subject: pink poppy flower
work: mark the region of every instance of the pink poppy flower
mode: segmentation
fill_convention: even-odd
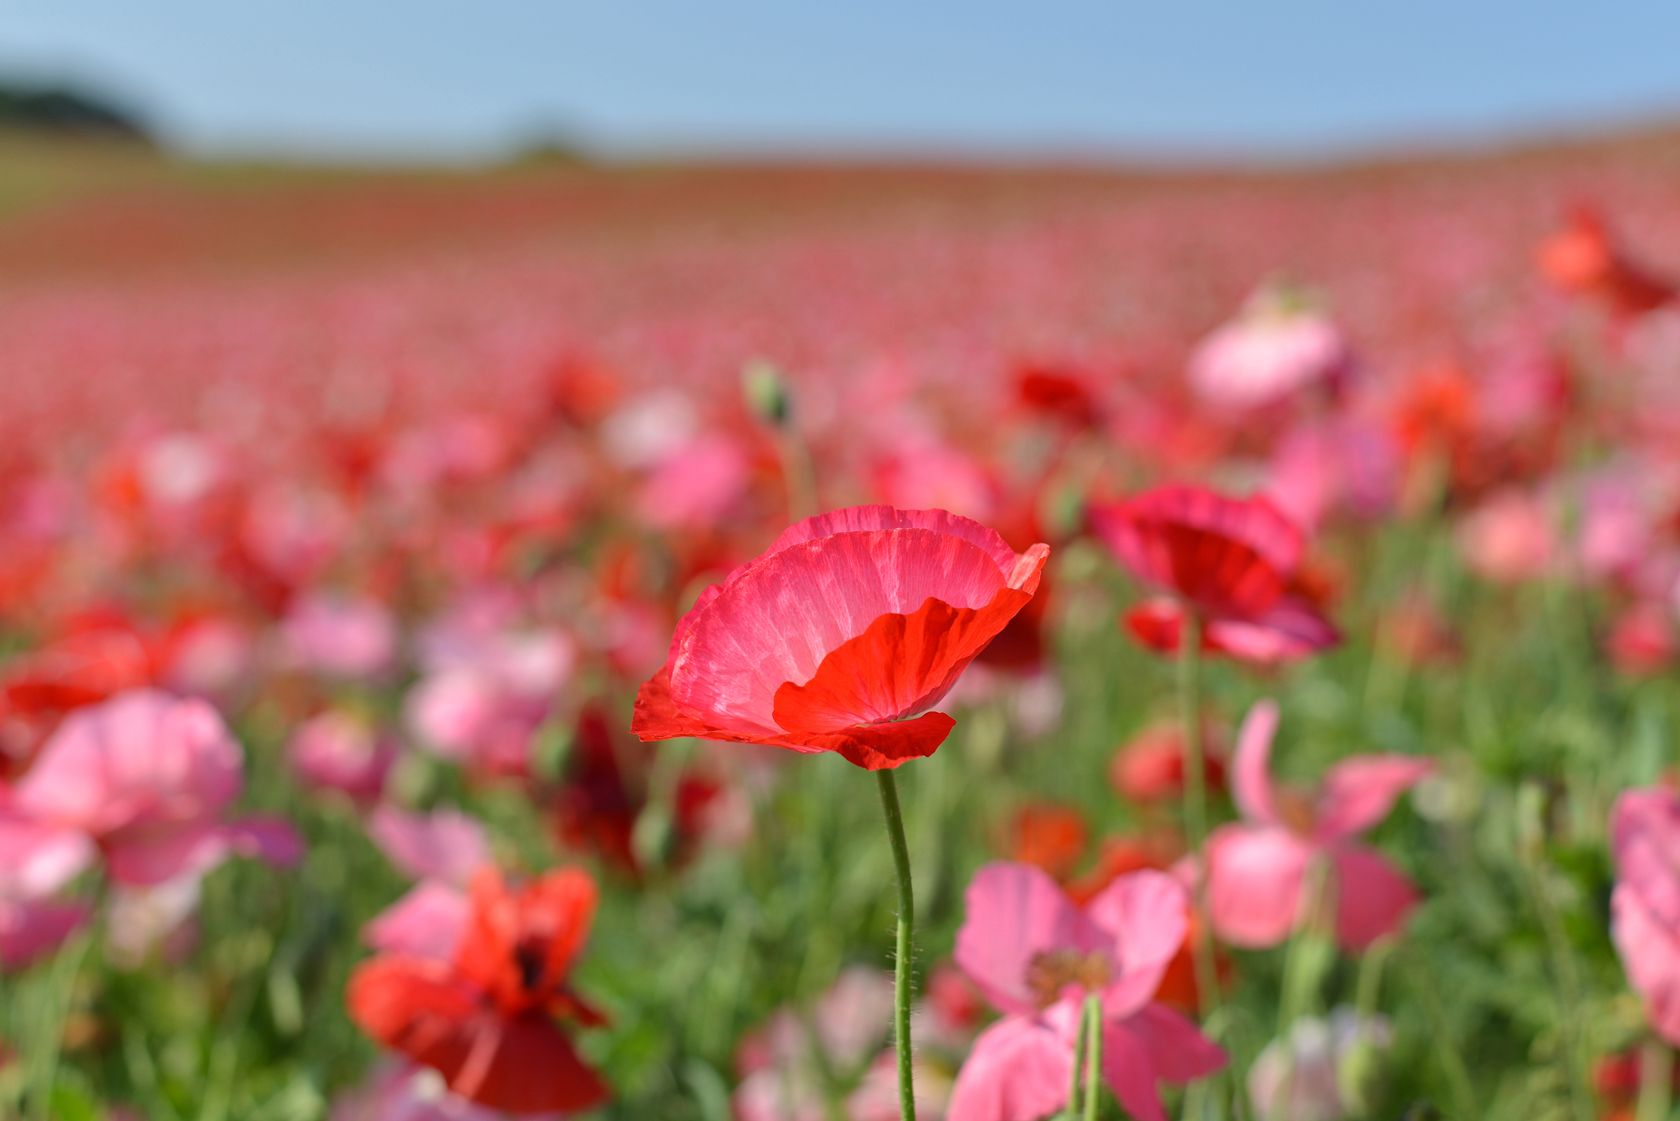
[[[64,720],[13,793],[15,811],[44,825],[81,832],[100,847],[112,878],[131,885],[156,885],[193,869],[205,870],[234,853],[259,856],[277,863],[292,863],[300,856],[301,841],[286,822],[264,817],[225,822],[222,814],[243,788],[242,752],[214,709],[202,700],[174,698],[153,690],[130,690],[100,704],[75,711]]]
[[[1468,566],[1481,577],[1501,583],[1514,583],[1540,576],[1553,561],[1557,545],[1550,514],[1540,498],[1515,488],[1506,488],[1492,495],[1462,520],[1458,528],[1458,543]]]
[[[81,833],[38,823],[6,811],[0,813],[0,967],[20,969],[54,950],[89,917],[85,903],[50,898],[93,863],[98,853],[91,841]]]
[[[302,597],[282,623],[282,635],[287,651],[299,665],[331,676],[352,679],[374,678],[388,669],[395,656],[397,644],[396,622],[387,608],[373,600],[319,594]]]
[[[1218,936],[1238,946],[1266,947],[1282,943],[1302,918],[1302,894],[1310,865],[1320,859],[1329,861],[1327,891],[1335,903],[1336,939],[1349,949],[1360,949],[1399,927],[1418,897],[1412,882],[1375,851],[1354,843],[1355,836],[1383,820],[1399,796],[1433,770],[1433,761],[1394,754],[1354,756],[1332,766],[1316,793],[1306,794],[1274,784],[1267,768],[1279,717],[1275,703],[1263,699],[1252,708],[1242,727],[1233,764],[1233,794],[1244,821],[1219,827],[1207,841],[1209,911]]]
[[[1340,380],[1350,367],[1351,355],[1345,340],[1331,321],[1287,292],[1265,287],[1249,298],[1239,317],[1218,328],[1199,344],[1189,361],[1189,381],[1201,397],[1226,409],[1239,410],[1261,407],[1289,397],[1314,384]]]
[[[676,629],[665,668],[639,690],[632,729],[646,741],[685,736],[780,746],[803,752],[834,751],[867,770],[890,768],[935,751],[955,724],[948,715],[928,711],[945,697],[969,663],[1032,597],[1049,551],[1042,543],[1018,555],[992,530],[944,511],[907,511],[865,505],[806,519],[789,528],[765,553],[706,590]]]
[[[288,758],[293,769],[305,783],[315,788],[339,790],[358,800],[375,800],[383,789],[387,774],[397,757],[398,747],[393,738],[379,732],[364,721],[346,712],[328,711],[317,715],[299,725],[288,741]]]
[[[1184,610],[1193,608],[1203,620],[1203,649],[1265,664],[1299,658],[1340,642],[1340,635],[1310,600],[1291,586],[1307,544],[1301,530],[1264,497],[1233,499],[1202,486],[1167,485],[1120,502],[1092,506],[1087,513],[1093,531],[1141,582],[1174,593],[1176,598],[1150,599],[1129,611],[1124,622],[1145,646],[1165,653],[1178,650]]]
[[[1610,818],[1611,846],[1618,879],[1612,897],[1612,934],[1632,987],[1642,998],[1650,1027],[1671,1044],[1680,1045],[1680,796],[1671,790],[1662,787],[1626,791],[1615,801]]]
[[[475,819],[458,811],[445,809],[428,814],[411,813],[383,804],[372,815],[368,825],[368,834],[397,868],[413,878],[436,880],[465,887],[479,868],[491,862],[489,839],[482,825]]]
[[[1184,1083],[1217,1070],[1227,1061],[1223,1051],[1203,1037],[1193,1022],[1154,999],[1164,974],[1186,938],[1189,898],[1180,883],[1164,873],[1143,870],[1120,878],[1081,909],[1043,871],[1025,864],[995,863],[982,868],[966,891],[966,920],[957,935],[955,961],[1006,1016],[980,1035],[953,1088],[948,1115],[955,1121],[1035,1121],[1065,1107],[1083,998],[1091,991],[1100,995],[1103,1013],[1103,1076],[1129,1114],[1143,1121],[1166,1121],[1157,1081]]]
[[[724,518],[746,492],[751,476],[751,460],[738,441],[724,434],[703,435],[662,460],[637,492],[633,503],[639,517],[648,525],[662,529],[711,526]]]

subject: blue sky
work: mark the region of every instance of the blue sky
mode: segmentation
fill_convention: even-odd
[[[570,133],[607,152],[796,152],[1075,155],[1194,153],[1319,154],[1404,143],[1541,133],[1680,114],[1680,5],[1667,0],[1604,0],[1594,5],[1536,0],[1412,0],[1408,3],[1310,0],[964,0],[7,0],[0,8],[0,73],[90,79],[142,106],[169,139],[196,151],[478,158],[547,131]]]

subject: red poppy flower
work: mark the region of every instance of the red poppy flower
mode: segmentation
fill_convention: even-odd
[[[1675,287],[1629,260],[1613,242],[1599,213],[1588,205],[1577,208],[1565,229],[1547,241],[1537,255],[1538,264],[1544,276],[1565,290],[1602,301],[1618,316],[1631,317],[1651,311],[1674,299]]]
[[[572,868],[551,872],[517,890],[510,890],[493,869],[484,869],[473,881],[469,917],[452,959],[444,961],[408,954],[383,954],[359,966],[346,989],[349,1013],[359,1026],[376,1040],[440,1072],[453,1092],[491,1108],[520,1114],[585,1110],[606,1100],[609,1090],[598,1074],[582,1060],[556,1019],[570,1019],[593,1027],[604,1019],[568,989],[566,976],[587,935],[597,902],[597,887],[586,873]]]
[[[685,736],[780,746],[803,752],[835,751],[865,769],[886,769],[934,752],[955,724],[948,715],[927,711],[946,695],[966,666],[1032,597],[1049,551],[1044,544],[1017,555],[993,530],[945,511],[903,511],[887,506],[863,506],[809,518],[790,527],[765,553],[706,590],[677,627],[665,668],[641,687],[631,728],[646,741]]]
[[[1202,487],[1177,485],[1156,488],[1132,499],[1090,509],[1092,528],[1138,579],[1176,594],[1176,598],[1148,600],[1127,614],[1126,623],[1142,644],[1163,652],[1177,651],[1184,609],[1195,610],[1203,621],[1203,649],[1258,662],[1273,662],[1299,657],[1339,642],[1339,633],[1292,584],[1306,544],[1302,532],[1262,496],[1234,500]]]

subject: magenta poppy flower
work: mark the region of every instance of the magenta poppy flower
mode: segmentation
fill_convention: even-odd
[[[1322,858],[1330,863],[1326,890],[1334,901],[1337,940],[1346,947],[1358,950],[1399,927],[1418,897],[1412,882],[1378,853],[1354,842],[1356,836],[1384,819],[1399,796],[1433,770],[1432,760],[1394,754],[1355,756],[1332,766],[1317,791],[1307,794],[1276,785],[1269,773],[1270,753],[1279,718],[1276,704],[1264,699],[1253,707],[1241,728],[1233,766],[1233,793],[1243,820],[1217,828],[1208,841],[1208,903],[1213,927],[1220,937],[1236,946],[1267,947],[1283,942],[1303,916],[1301,898],[1310,865]]]
[[[1041,870],[1025,864],[995,863],[982,868],[966,891],[966,916],[956,940],[955,961],[1006,1017],[981,1034],[957,1079],[948,1114],[954,1121],[1036,1121],[1065,1107],[1082,1004],[1087,993],[1099,994],[1103,1010],[1102,1074],[1128,1113],[1142,1121],[1166,1121],[1157,1082],[1185,1083],[1223,1067],[1226,1055],[1181,1014],[1154,1000],[1168,966],[1186,940],[1190,899],[1181,884],[1166,874],[1146,870],[1123,876],[1081,909]]]
[[[665,668],[641,687],[631,728],[646,741],[685,736],[780,746],[803,752],[835,751],[865,769],[885,769],[933,752],[955,724],[948,715],[928,711],[947,694],[969,663],[1032,597],[1049,551],[1042,543],[1018,555],[991,529],[944,511],[907,511],[865,505],[806,519],[789,528],[765,553],[706,590],[676,628]]]
[[[1292,583],[1306,546],[1304,534],[1265,497],[1233,499],[1201,486],[1170,485],[1112,504],[1091,506],[1088,516],[1093,530],[1140,582],[1173,593],[1172,597],[1148,600],[1129,612],[1125,622],[1144,645],[1162,652],[1177,651],[1184,610],[1194,610],[1203,622],[1202,648],[1256,662],[1269,663],[1302,657],[1340,642],[1339,632]]]
[[[1612,850],[1618,878],[1612,897],[1612,934],[1632,986],[1644,1001],[1646,1016],[1653,1029],[1669,1043],[1680,1045],[1680,796],[1665,787],[1626,791],[1615,801],[1610,820]]]
[[[213,707],[198,699],[180,699],[152,690],[132,690],[69,714],[14,791],[13,808],[20,814],[43,825],[80,832],[99,846],[113,879],[131,885],[155,885],[195,870],[202,872],[234,853],[259,856],[277,863],[293,863],[301,853],[301,841],[287,823],[270,817],[225,821],[223,813],[243,788],[242,751]]]

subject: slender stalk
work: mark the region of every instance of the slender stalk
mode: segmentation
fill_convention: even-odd
[[[1081,1079],[1083,1062],[1086,1047],[1088,1022],[1082,1010],[1081,1015],[1075,1030],[1074,1046],[1070,1069],[1068,1098],[1064,1112],[1058,1116],[1065,1121],[1078,1121]]]
[[[880,794],[897,875],[898,903],[895,962],[894,1031],[897,1052],[900,1107],[902,1121],[916,1121],[910,1023],[912,946],[911,940],[914,918],[914,904],[909,855],[894,774],[890,768],[876,771]]]
[[[51,966],[50,985],[45,996],[45,1013],[40,1022],[42,1054],[37,1067],[31,1111],[42,1121],[48,1121],[52,1115],[51,1100],[62,1052],[64,1029],[74,1002],[75,982],[92,941],[91,935],[84,930],[61,947]]]
[[[1671,1098],[1673,1051],[1656,1036],[1650,1036],[1641,1045],[1639,1056],[1640,1083],[1636,1111],[1636,1121],[1667,1121],[1671,1106]]]
[[[1543,857],[1537,856],[1528,864],[1531,893],[1551,953],[1560,1011],[1560,1035],[1576,1121],[1593,1121],[1595,1115],[1580,1033],[1582,1003],[1581,986],[1577,965],[1547,880]]]
[[[1205,770],[1200,703],[1200,670],[1201,620],[1192,607],[1185,605],[1178,662],[1178,687],[1184,745],[1183,813],[1189,850],[1205,861],[1204,846],[1207,833]],[[1191,895],[1195,921],[1192,939],[1192,951],[1200,1010],[1204,1021],[1216,1011],[1220,1002],[1217,974],[1209,932],[1205,899],[1207,874],[1204,866]]]
[[[1083,1015],[1087,1040],[1084,1109],[1084,1121],[1097,1121],[1100,1098],[1100,1078],[1102,1055],[1101,999],[1096,993],[1087,996],[1084,1004]]]

